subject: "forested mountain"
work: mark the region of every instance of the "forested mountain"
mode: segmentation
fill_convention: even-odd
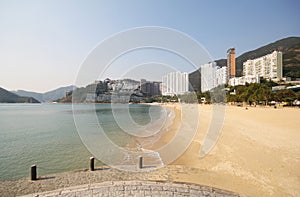
[[[19,96],[15,94],[0,87],[0,103],[38,103],[40,102],[35,99],[31,97],[27,97]]]
[[[76,88],[75,86],[71,85],[72,86],[61,87],[57,89],[43,93],[32,92],[23,90],[19,90],[12,93],[14,93],[20,96],[32,97],[39,101],[40,102],[51,102],[59,99],[65,96],[67,92],[71,91]]]

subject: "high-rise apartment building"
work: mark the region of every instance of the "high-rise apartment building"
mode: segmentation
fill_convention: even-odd
[[[216,69],[216,86],[222,85],[227,83],[228,79],[228,71],[227,67],[224,67],[226,66],[220,68],[220,67],[217,66]]]
[[[251,60],[247,60],[247,61],[243,63],[243,75],[246,76],[257,76],[276,81],[278,81],[282,79],[282,53],[277,51],[274,51],[273,53]]]
[[[208,91],[220,85],[226,84],[228,79],[227,67],[222,67],[220,68],[215,62],[211,62],[200,66],[201,72],[201,91],[203,92]]]
[[[215,62],[211,62],[200,66],[201,70],[201,91],[203,92],[208,91],[214,88],[215,87],[216,71],[216,64]]]
[[[171,73],[166,74],[168,75],[163,76],[162,81],[162,95],[180,95],[188,92],[189,84],[188,73],[184,72],[184,73],[177,72],[173,72]]]
[[[231,48],[227,50],[227,59],[228,75],[228,81],[231,77],[232,78],[236,76],[236,63],[235,52],[235,48]]]

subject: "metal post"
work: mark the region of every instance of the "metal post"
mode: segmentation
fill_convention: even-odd
[[[143,167],[143,157],[141,156],[139,156],[139,169],[142,169]]]
[[[90,157],[90,170],[93,171],[94,171],[94,157]]]
[[[31,168],[31,180],[37,180],[37,169],[36,165],[32,165]]]

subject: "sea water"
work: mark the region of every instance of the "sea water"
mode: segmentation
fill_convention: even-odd
[[[82,142],[81,137],[82,133],[78,132],[74,120],[72,106],[71,104],[0,104],[0,180],[7,180],[28,177],[31,165],[36,164],[38,171],[38,176],[43,175],[80,169],[88,168],[89,164],[89,158],[93,156]],[[132,139],[131,134],[126,133],[115,120],[113,112],[110,104],[76,104],[77,110],[80,109],[79,113],[87,117],[92,114],[96,114],[98,123],[105,132],[109,139],[122,148],[132,144]],[[129,107],[130,118],[139,125],[147,125],[154,118],[159,119],[163,119],[162,115],[165,109],[159,106],[133,104],[125,105],[118,105],[118,109],[114,110],[121,116],[117,116],[122,119],[122,114],[124,111],[124,118],[128,117],[124,109]],[[88,130],[92,127],[90,121],[86,121],[80,125]],[[148,150],[149,156],[153,155],[159,159],[157,153]],[[97,161],[95,165],[102,165],[101,161]],[[131,158],[124,158],[124,164]]]

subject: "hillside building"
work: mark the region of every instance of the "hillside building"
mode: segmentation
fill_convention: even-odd
[[[188,73],[184,72],[185,73],[177,72],[172,72],[162,77],[162,95],[181,95],[187,93],[189,89],[189,84]]]
[[[229,79],[228,84],[228,85],[233,86],[242,85],[246,85],[246,83],[260,83],[260,79],[258,75],[254,76],[248,75],[249,76],[236,77]]]
[[[261,77],[275,81],[278,81],[282,79],[282,67],[283,69],[282,62],[282,52],[274,51],[273,53],[251,60],[247,60],[247,61],[243,63],[243,76],[247,77],[248,76],[257,76]]]
[[[236,76],[236,59],[235,48],[231,48],[227,50],[227,60],[228,76],[228,81],[231,77],[232,78]]]
[[[228,71],[227,67],[223,66],[225,67],[218,67],[217,65],[216,70],[216,86],[222,85],[227,83],[228,79]]]
[[[160,86],[161,86],[161,82],[154,82],[146,81],[145,79],[141,79],[140,84],[140,89],[142,93],[146,96],[161,95],[161,91]]]
[[[212,62],[205,64],[200,67],[201,69],[201,91],[203,92],[208,91],[216,87],[215,83],[216,75],[216,64],[215,62]]]
[[[228,72],[227,67],[222,67],[220,68],[215,62],[211,62],[200,66],[201,74],[201,91],[203,92],[208,91],[220,85],[223,85],[227,83],[228,77]]]

